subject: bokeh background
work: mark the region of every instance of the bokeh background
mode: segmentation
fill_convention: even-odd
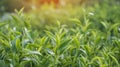
[[[105,3],[109,3],[109,5],[115,4],[119,3],[119,0],[109,0],[111,1],[107,0],[1,0],[0,3],[0,11],[6,11],[10,12],[15,10],[13,9],[22,9],[20,8],[25,7],[25,11],[27,11],[33,9],[40,9],[41,6],[45,4],[49,4],[49,5],[53,4],[55,5],[53,6],[57,8],[62,6],[63,7],[70,5],[75,6],[79,6],[83,5],[87,6],[94,5],[97,3],[101,4],[101,5]]]
[[[25,8],[24,9],[23,11],[25,15],[30,17],[31,19],[31,24],[32,24],[34,28],[39,29],[39,28],[43,28],[43,26],[48,25],[52,25],[56,24],[56,22],[58,19],[61,23],[69,25],[73,25],[73,23],[68,20],[72,18],[76,18],[79,19],[82,23],[84,17],[82,16],[86,15],[86,17],[90,19],[91,22],[98,22],[106,20],[109,22],[114,23],[119,21],[120,13],[120,7],[119,9],[120,4],[120,0],[1,0],[0,3],[0,13],[1,21],[3,21],[7,18],[10,18],[6,15],[8,14],[16,12],[15,11],[15,9],[19,11],[21,8]],[[99,24],[96,25],[100,26]]]

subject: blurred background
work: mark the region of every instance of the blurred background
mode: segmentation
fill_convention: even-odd
[[[1,0],[0,3],[0,11],[3,12],[12,12],[15,10],[13,9],[18,9],[18,10],[22,8],[23,6],[25,9],[25,11],[33,10],[38,9],[40,9],[40,7],[46,4],[49,5],[54,5],[54,8],[64,7],[69,5],[74,6],[84,6],[82,5],[87,6],[89,6],[94,5],[99,3],[100,4],[109,3],[109,5],[115,4],[119,3],[119,0]]]
[[[84,16],[90,20],[92,22],[98,22],[106,20],[109,22],[114,23],[119,21],[120,15],[120,0],[0,0],[0,19],[1,23],[3,21],[7,21],[6,18],[9,19],[11,18],[7,16],[8,14],[16,12],[15,11],[16,8],[18,11],[22,8],[24,8],[23,12],[24,14],[25,15],[30,17],[31,19],[31,24],[32,24],[34,28],[41,28],[45,25],[47,24],[48,25],[54,25],[56,22],[58,20],[64,24],[71,25],[73,23],[68,20],[72,18],[76,18],[78,19],[82,22],[84,17],[82,16]],[[69,21],[69,24],[68,23]]]

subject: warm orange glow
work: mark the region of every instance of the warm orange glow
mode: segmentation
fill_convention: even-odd
[[[53,3],[57,5],[58,3],[59,5],[59,0],[39,0],[38,3],[40,4],[44,4],[45,3],[49,4]]]

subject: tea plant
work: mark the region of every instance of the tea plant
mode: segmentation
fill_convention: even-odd
[[[19,11],[15,10],[16,13],[7,15],[8,18],[0,21],[0,67],[120,67],[120,24],[118,19],[111,19],[115,22],[110,22],[107,20],[108,18],[101,16],[101,12],[98,11],[98,15],[94,15],[90,17],[88,12],[96,9],[91,8],[90,9],[88,8],[89,11],[83,11],[82,18],[80,17],[74,18],[70,17],[66,17],[70,24],[62,23],[63,20],[59,21],[56,21],[56,23],[49,25],[45,25],[42,29],[38,28],[39,29],[33,28],[37,25],[32,25],[33,23],[38,23],[38,19],[35,20],[35,22],[29,17],[29,14],[24,14],[22,9]],[[107,10],[105,10],[105,14],[107,14]],[[97,8],[96,10],[95,13],[97,13]],[[98,19],[101,18],[102,17],[102,19]]]

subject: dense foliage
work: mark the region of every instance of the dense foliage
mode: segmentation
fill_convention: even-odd
[[[40,10],[36,11],[31,11],[27,13],[23,13],[23,8],[19,11],[15,10],[15,13],[5,13],[0,19],[0,67],[120,67],[120,19],[119,21],[120,15],[120,11],[119,4],[114,4],[110,5],[105,3],[101,5],[97,4],[91,7],[84,7],[84,8],[79,6],[75,7],[70,7],[70,5],[66,7],[58,9],[55,9],[51,7],[54,5],[50,6],[46,5],[42,6]]]

